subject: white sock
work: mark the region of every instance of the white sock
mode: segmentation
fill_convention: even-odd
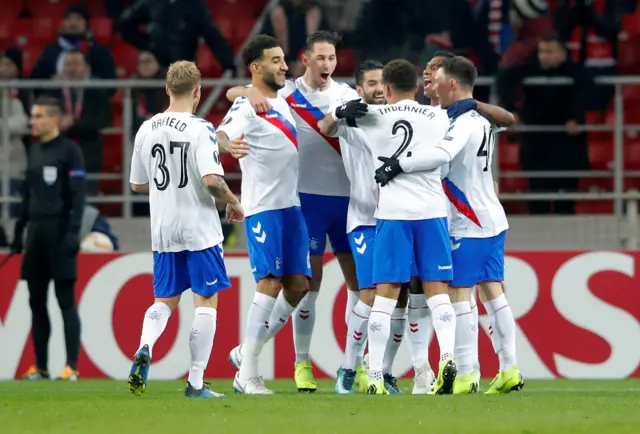
[[[456,364],[458,375],[463,376],[473,372],[474,357],[474,353],[473,349],[474,345],[474,333],[472,329],[473,325],[473,320],[470,302],[457,302],[452,305],[456,315],[455,345],[454,352],[455,356],[454,360]]]
[[[270,316],[276,302],[276,299],[265,294],[256,292],[251,306],[248,313],[247,320],[245,337],[243,345],[243,359],[239,373],[239,377],[243,381],[260,376],[258,375],[258,358],[267,339]]]
[[[495,327],[495,321],[494,312],[490,302],[484,302],[483,304],[487,313],[489,325],[488,324],[489,333],[494,352],[498,356],[499,362],[499,371],[504,371],[504,364],[502,359],[500,355],[502,348],[502,340],[498,333],[496,332]]]
[[[309,291],[300,302],[293,317],[294,346],[296,355],[295,362],[297,365],[303,361],[310,361],[309,355],[312,335],[315,322],[315,305],[318,295],[318,291]]]
[[[390,334],[385,351],[383,362],[383,374],[392,374],[392,367],[397,353],[402,341],[406,328],[406,307],[401,308],[395,308],[391,317],[390,330]]]
[[[152,355],[153,347],[158,339],[164,331],[172,312],[170,308],[167,304],[160,302],[156,302],[147,309],[144,317],[139,349],[145,345],[149,346],[150,355]]]
[[[345,369],[355,370],[358,360],[358,356],[363,347],[368,335],[368,322],[371,311],[371,307],[359,300],[349,318],[344,360],[341,367]]]
[[[295,309],[294,307],[289,304],[284,296],[284,290],[281,290],[276,300],[273,310],[269,319],[269,328],[267,334],[267,341],[274,337],[286,324],[289,318]]]
[[[376,295],[369,319],[369,378],[374,381],[383,381],[383,366],[384,356],[391,331],[391,317],[397,303],[397,300],[387,298]]]
[[[216,327],[217,314],[216,309],[209,307],[196,307],[195,314],[191,329],[189,342],[191,357],[191,364],[188,377],[188,380],[192,387],[198,390],[203,387],[204,372],[207,366],[212,351]]]
[[[500,337],[501,341],[501,351],[497,354],[501,360],[501,370],[507,370],[517,365],[516,355],[515,332],[515,320],[513,316],[512,311],[503,293],[500,296],[488,302],[491,306],[494,312],[495,330]]]
[[[439,294],[428,298],[427,303],[432,314],[432,319],[433,325],[440,349],[440,362],[454,356],[455,333],[456,323],[456,317],[448,294]]]
[[[475,290],[472,290],[471,295],[470,302],[472,322],[472,330],[474,334],[473,355],[474,363],[479,363],[479,338],[478,340],[479,332],[479,318],[477,304],[475,297]]]
[[[432,332],[432,325],[431,312],[427,304],[427,300],[424,294],[409,294],[409,304],[407,317],[409,328],[409,346],[414,369],[422,368],[426,364],[428,364],[429,345]]]
[[[364,361],[364,355],[367,347],[368,339],[368,327],[366,327],[365,330],[363,337],[366,336],[367,338],[363,340],[363,342],[356,359],[356,367],[362,365]]]
[[[359,291],[354,291],[347,288],[347,301],[345,309],[345,324],[349,325],[349,319],[355,307],[360,300]]]

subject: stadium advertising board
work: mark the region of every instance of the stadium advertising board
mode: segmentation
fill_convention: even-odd
[[[640,377],[640,262],[640,252],[593,251],[589,252],[510,252],[506,260],[506,282],[508,297],[518,324],[517,339],[519,365],[525,378],[536,379],[566,378],[601,379]],[[143,314],[152,300],[152,255],[148,253],[125,254],[85,254],[80,256],[77,298],[82,325],[82,346],[78,370],[83,378],[107,378],[124,379],[128,374],[132,356],[137,348]],[[21,375],[34,360],[30,334],[31,317],[26,283],[19,281],[20,257],[11,259],[0,271],[0,379],[11,379]],[[227,360],[228,352],[241,340],[245,318],[255,287],[247,256],[228,254],[225,259],[234,287],[221,294],[214,350],[206,374],[207,378],[232,378],[235,372]],[[346,330],[344,322],[345,288],[338,263],[332,256],[326,256],[322,293],[318,300],[316,326],[311,350],[317,378],[334,376],[341,360]],[[150,379],[174,379],[185,376],[189,363],[188,334],[192,318],[193,303],[190,293],[185,293],[179,309],[172,317],[165,333],[156,345]],[[261,374],[266,378],[291,378],[293,371],[293,349],[291,329],[289,325],[267,346],[261,358]],[[55,375],[64,367],[65,353],[62,320],[51,286],[48,303],[51,316],[50,371]],[[498,365],[488,337],[486,317],[481,307],[480,359],[483,376],[492,377]],[[412,374],[408,349],[403,342],[394,367],[395,374]],[[432,365],[436,367],[437,343],[431,345]]]

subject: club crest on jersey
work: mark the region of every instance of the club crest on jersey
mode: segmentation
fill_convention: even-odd
[[[53,166],[44,166],[43,169],[43,179],[46,184],[50,186],[54,184],[56,182],[57,178],[57,167]]]

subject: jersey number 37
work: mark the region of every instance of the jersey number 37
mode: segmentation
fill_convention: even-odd
[[[161,143],[156,143],[151,150],[152,157],[156,159],[158,164],[158,169],[161,175],[160,180],[158,177],[154,177],[154,182],[158,191],[163,191],[167,189],[171,181],[170,172],[167,166],[167,153],[165,148]],[[174,155],[179,148],[180,168],[180,179],[178,184],[178,188],[183,188],[188,185],[188,173],[187,168],[188,154],[190,143],[188,142],[177,142],[171,141],[169,144],[169,154]]]

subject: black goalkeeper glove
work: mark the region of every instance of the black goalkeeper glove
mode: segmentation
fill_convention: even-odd
[[[400,165],[398,158],[378,157],[378,160],[382,161],[383,165],[378,168],[375,173],[375,179],[378,184],[382,187],[386,185],[398,175],[404,172]]]
[[[360,118],[366,115],[367,111],[367,104],[361,102],[361,100],[351,100],[336,108],[335,111],[335,117],[338,119],[349,119]]]

